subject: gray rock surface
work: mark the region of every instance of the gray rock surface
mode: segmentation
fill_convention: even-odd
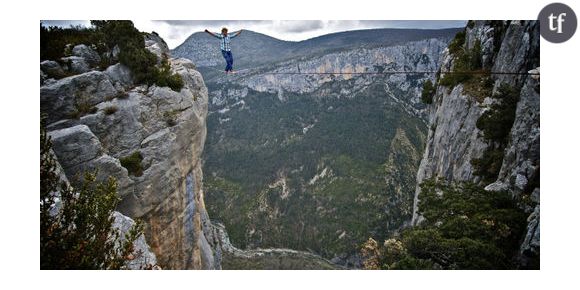
[[[80,106],[93,106],[104,101],[109,98],[116,96],[118,92],[112,83],[111,80],[105,73],[97,71],[93,71],[65,78],[57,81],[50,84],[46,84],[40,88],[40,102],[41,112],[48,115],[47,123],[52,123],[61,120],[70,118],[76,112]]]
[[[169,56],[169,49],[165,41],[155,33],[148,33],[146,34],[145,35],[145,47],[150,51],[155,54],[158,58],[158,60],[161,60],[164,54]]]
[[[434,75],[415,75],[395,74],[387,76],[372,73],[394,71],[436,71],[439,63],[441,53],[447,46],[447,39],[433,38],[429,39],[385,47],[369,48],[361,48],[305,58],[301,58],[280,63],[273,66],[263,67],[257,70],[250,70],[238,75],[229,76],[215,79],[219,87],[212,89],[210,99],[212,103],[219,106],[223,105],[222,110],[228,110],[242,103],[248,92],[248,88],[260,92],[276,93],[281,101],[287,101],[287,95],[298,94],[307,94],[321,98],[347,98],[376,84],[385,84],[385,92],[386,96],[403,105],[406,111],[411,114],[426,119],[425,106],[420,99],[420,84],[428,79],[433,80]],[[298,71],[305,73],[309,72],[320,73],[340,72],[345,74],[315,74],[309,75],[291,74]],[[233,81],[238,86],[230,86]]]
[[[66,65],[65,64],[66,69],[69,74],[81,74],[90,71],[91,69],[90,65],[88,64],[84,58],[76,56],[67,56],[69,57],[65,57],[61,58],[61,61],[65,63]]]
[[[123,87],[128,87],[133,85],[132,73],[129,68],[119,63],[108,67],[105,72],[115,86],[116,88]]]
[[[98,138],[94,135],[86,125],[78,125],[73,127],[48,132],[53,141],[53,149],[62,167],[69,178],[73,186],[78,185],[82,178],[81,173],[97,171],[96,179],[99,181],[106,181],[109,176],[116,177],[118,184],[118,191],[122,198],[133,182],[130,180],[126,169],[122,167],[118,159],[113,158],[105,153]]]
[[[475,125],[477,120],[494,100],[487,98],[480,103],[472,96],[466,93],[462,84],[449,88],[439,86],[432,105],[428,107],[430,130],[428,135],[426,148],[417,175],[417,185],[426,179],[433,178],[449,181],[466,181],[479,183],[489,191],[508,190],[519,200],[530,198],[533,206],[522,206],[531,212],[528,222],[528,232],[521,247],[521,253],[527,257],[522,259],[522,265],[529,262],[529,257],[539,253],[539,200],[540,122],[539,115],[540,109],[539,78],[525,75],[493,75],[494,86],[493,92],[497,91],[500,85],[506,83],[520,91],[520,99],[517,105],[515,122],[512,127],[500,172],[496,181],[490,184],[482,184],[480,178],[474,174],[470,161],[481,156],[488,146]],[[487,21],[476,21],[472,29],[467,28],[466,44],[469,49],[478,39],[482,45],[483,65],[492,71],[503,72],[525,72],[534,69],[539,72],[539,30],[537,21],[510,21],[503,32]],[[443,70],[452,68],[455,58],[445,51],[441,66]],[[422,219],[417,213],[417,205],[420,198],[420,189],[418,186],[415,194],[413,224],[417,223]]]
[[[65,73],[60,64],[55,61],[47,60],[40,62],[40,65],[41,73],[44,73],[46,76],[46,78],[57,78],[63,76]]]
[[[203,199],[201,156],[206,135],[207,91],[202,77],[190,61],[183,59],[170,59],[171,69],[182,77],[185,86],[179,93],[165,87],[132,84],[131,71],[119,64],[111,66],[103,72],[92,71],[58,80],[40,87],[41,112],[47,114],[48,130],[53,139],[55,153],[69,178],[88,170],[98,170],[97,180],[113,176],[119,181],[118,193],[122,200],[117,210],[128,217],[142,219],[145,224],[145,237],[160,266],[169,269],[211,269],[221,267],[215,257],[215,240]],[[138,151],[144,156],[142,161],[143,175],[131,176],[118,160]],[[166,44],[157,36],[153,35],[146,40],[149,48],[161,53],[168,52]],[[80,106],[96,108],[77,119],[69,119]]]
[[[516,111],[516,118],[510,134],[510,142],[506,149],[504,158],[498,179],[503,182],[510,185],[515,194],[519,195],[525,190],[531,180],[539,179],[540,161],[540,104],[539,81],[529,76],[521,89],[520,98]]]
[[[84,59],[86,63],[93,67],[98,65],[101,60],[101,58],[97,52],[88,46],[83,44],[79,44],[79,45],[74,46],[72,50],[72,55],[75,56],[80,57]]]
[[[155,255],[151,250],[145,239],[144,235],[140,235],[133,243],[133,253],[128,261],[124,262],[127,269],[134,270],[147,269],[157,265],[157,259]],[[135,224],[134,220],[118,212],[113,212],[114,220],[113,227],[120,231],[120,240],[123,244],[126,240],[126,236]]]

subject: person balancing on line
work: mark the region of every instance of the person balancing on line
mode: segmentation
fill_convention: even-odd
[[[205,32],[221,40],[220,45],[221,51],[226,63],[225,73],[233,73],[233,58],[230,45],[231,40],[239,35],[243,31],[241,30],[234,32],[228,34],[228,29],[224,27],[221,31],[221,34],[211,32],[206,29]]]

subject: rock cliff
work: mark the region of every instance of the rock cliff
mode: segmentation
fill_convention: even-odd
[[[145,227],[145,238],[156,256],[157,262],[163,269],[211,269],[220,268],[214,254],[214,234],[205,208],[202,181],[201,153],[205,143],[208,93],[201,75],[189,60],[169,58],[171,71],[180,75],[185,85],[178,93],[167,87],[135,84],[130,70],[118,62],[100,72],[94,65],[99,55],[86,46],[76,46],[72,49],[74,56],[81,59],[88,69],[74,72],[78,74],[55,80],[50,77],[62,70],[57,62],[42,62],[41,67],[41,85],[40,94],[41,112],[46,115],[49,133],[52,137],[54,151],[68,178],[73,184],[79,173],[88,170],[98,170],[97,180],[113,176],[119,181],[118,193],[122,200],[117,210],[124,215],[144,221]],[[145,37],[146,48],[159,57],[170,52],[162,39],[153,34]],[[130,219],[119,219],[115,223],[121,228],[131,223]]]
[[[527,234],[521,245],[521,255],[522,267],[529,267],[530,258],[539,258],[539,174],[540,166],[539,115],[540,109],[539,76],[526,74],[530,70],[539,70],[539,24],[535,21],[470,21],[465,31],[465,38],[462,48],[466,51],[472,50],[477,46],[481,55],[481,63],[482,69],[494,72],[513,72],[521,74],[491,74],[490,95],[483,98],[465,83],[448,86],[439,85],[433,99],[433,104],[427,108],[430,127],[422,160],[417,175],[417,185],[427,179],[434,178],[446,181],[468,181],[478,183],[488,190],[508,190],[530,214]],[[515,110],[515,119],[507,138],[506,146],[500,151],[503,156],[500,169],[494,182],[485,181],[477,174],[473,164],[474,159],[482,158],[485,151],[496,145],[485,140],[483,133],[478,127],[478,119],[498,101],[490,96],[498,93],[502,85],[511,87],[516,92],[518,101]],[[451,70],[461,60],[448,49],[442,54],[441,71]],[[420,197],[420,187],[416,188],[413,223],[420,222],[421,217],[417,215],[417,204]]]

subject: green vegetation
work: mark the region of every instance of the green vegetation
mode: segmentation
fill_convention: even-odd
[[[273,253],[263,252],[262,255],[255,255],[250,258],[246,257],[241,257],[225,252],[222,258],[222,269],[227,270],[251,269],[260,270],[333,270],[338,268],[329,262],[319,258],[299,253],[284,253],[286,254],[271,252]]]
[[[139,151],[135,151],[130,155],[119,159],[122,166],[126,168],[127,169],[129,174],[135,176],[142,176],[143,172],[142,162],[143,158],[140,152]]]
[[[167,111],[163,113],[163,118],[164,118],[167,125],[167,126],[172,127],[176,125],[177,123],[177,116],[179,112],[180,111]]]
[[[495,21],[490,21],[490,25],[493,29],[494,33],[493,35],[494,55],[496,55],[499,51],[501,47],[502,42],[505,35],[506,30],[510,23],[510,21],[505,22],[507,21],[499,20],[493,20]]]
[[[451,87],[469,80],[474,76],[471,72],[473,72],[481,69],[481,45],[479,39],[475,44],[471,50],[465,49],[461,46],[452,50],[455,40],[449,45],[449,50],[455,57],[453,65],[452,73],[445,74],[438,84]]]
[[[118,111],[118,108],[115,106],[109,106],[104,109],[104,113],[107,115],[109,115],[113,114]]]
[[[448,47],[450,54],[455,55],[459,52],[463,50],[464,43],[465,43],[466,32],[467,31],[463,30],[456,34],[454,38],[450,43]]]
[[[481,103],[486,97],[490,97],[493,86],[493,80],[483,68],[482,59],[481,44],[480,40],[476,40],[471,49],[465,49],[463,43],[459,46],[459,42],[462,38],[464,42],[464,35],[457,40],[454,40],[449,46],[449,50],[455,57],[452,69],[450,73],[445,73],[438,83],[441,85],[451,88],[459,84],[463,84],[465,93],[470,95]]]
[[[163,87],[168,87],[175,91],[179,92],[182,88],[184,84],[181,76],[175,73],[171,73],[170,66],[167,55],[164,55],[162,61],[161,65],[156,77],[156,85]]]
[[[74,104],[75,110],[71,113],[69,117],[73,119],[78,119],[88,114],[95,114],[98,110],[96,107],[89,102],[89,98],[86,94],[82,93],[75,96],[75,106]]]
[[[420,119],[408,115],[399,105],[384,98],[384,87],[376,84],[350,98],[316,97],[285,92],[288,100],[280,103],[276,94],[258,92],[250,90],[244,99],[246,110],[234,105],[226,114],[214,113],[208,116],[208,132],[204,160],[204,181],[208,211],[211,217],[225,224],[233,244],[239,248],[270,247],[282,247],[315,252],[330,259],[337,255],[356,253],[360,244],[370,235],[385,236],[411,217],[413,193],[415,186],[415,176],[427,129]],[[335,82],[320,90],[340,92],[341,88],[331,86],[353,86],[348,80],[339,85]],[[240,88],[230,83],[228,89]],[[209,90],[217,89],[209,83]]]
[[[476,125],[478,129],[482,130],[484,139],[488,142],[488,148],[481,158],[471,160],[475,170],[474,174],[482,177],[484,182],[494,182],[498,175],[503,161],[505,147],[506,147],[509,141],[509,134],[515,120],[515,115],[519,98],[519,92],[512,87],[506,84],[501,84],[497,92],[493,97],[495,101],[491,106],[477,121]]]
[[[131,21],[125,20],[121,21],[115,20],[108,21],[102,20],[92,20],[92,28],[74,27],[67,28],[47,27],[40,26],[41,42],[40,40],[41,60],[47,59],[62,62],[61,58],[70,54],[70,49],[78,44],[85,44],[95,47],[97,52],[102,56],[102,62],[99,66],[102,70],[112,64],[106,53],[112,51],[117,45],[121,51],[118,56],[119,62],[130,68],[136,83],[155,84],[162,87],[166,86],[176,91],[182,89],[183,83],[180,75],[171,72],[169,64],[165,57],[158,68],[158,59],[156,55],[146,49],[143,34],[136,29]]]
[[[424,84],[423,83],[423,88],[422,92],[421,97],[422,102],[426,104],[431,104],[433,100],[433,97],[436,91],[436,88],[431,80],[426,80]]]
[[[467,24],[467,27],[471,29],[473,29],[475,25],[475,21],[471,20],[469,20]]]
[[[101,44],[100,35],[97,35],[94,28],[86,28],[79,26],[67,28],[54,27],[45,27],[40,24],[40,60],[49,60],[60,61],[61,57],[70,56],[72,47],[81,44],[95,46],[98,53],[102,53],[106,51],[106,47]]]
[[[51,141],[43,126],[41,126],[40,143],[40,269],[120,269],[133,252],[133,243],[142,232],[142,228],[138,226],[133,227],[127,235],[124,243],[120,241],[120,232],[111,226],[114,220],[112,213],[119,201],[116,192],[116,181],[112,178],[103,183],[96,182],[94,173],[86,173],[83,181],[79,188],[73,189],[61,180],[56,170],[56,161],[51,152]]]
[[[162,87],[167,86],[176,91],[179,91],[183,85],[182,77],[177,74],[170,73],[170,67],[166,55],[162,60],[161,66],[157,68],[157,56],[149,51],[145,48],[143,35],[133,25],[132,21],[91,21],[91,24],[96,27],[96,32],[101,35],[107,47],[112,50],[115,45],[120,47],[119,62],[130,68],[133,73],[135,81],[138,83],[155,84]]]
[[[488,192],[476,185],[467,183],[449,185],[429,180],[421,185],[421,198],[419,204],[419,213],[426,219],[418,226],[405,230],[397,237],[386,240],[382,246],[371,238],[362,246],[361,253],[365,259],[365,268],[370,269],[512,269],[517,267],[513,259],[518,250],[520,240],[526,228],[526,214],[519,208],[507,192]]]

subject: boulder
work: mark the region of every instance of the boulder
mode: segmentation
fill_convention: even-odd
[[[65,73],[63,69],[60,65],[60,64],[55,61],[47,60],[40,62],[41,76],[43,72],[46,76],[46,78],[59,78],[64,77]]]
[[[59,161],[65,170],[83,163],[89,162],[102,154],[102,149],[98,139],[90,130],[86,125],[80,125],[72,127],[49,132],[53,145],[54,150],[57,156]]]
[[[66,64],[67,70],[70,74],[81,74],[90,71],[91,69],[89,65],[85,60],[84,58],[76,56],[71,56],[67,57],[64,57],[60,59]]]
[[[129,178],[127,170],[121,166],[119,160],[107,155],[104,151],[99,140],[86,125],[79,125],[72,127],[48,132],[51,137],[53,144],[53,149],[62,167],[74,186],[78,185],[81,180],[84,172],[96,172],[96,181],[106,181],[111,176],[117,180],[118,186],[118,196],[123,197],[129,193],[127,189],[134,183]]]
[[[124,263],[127,269],[135,270],[144,269],[150,269],[157,265],[157,259],[147,243],[143,234],[141,234],[133,243],[134,250],[129,260]],[[134,220],[116,211],[112,213],[114,218],[113,227],[119,230],[120,234],[120,241],[125,243],[127,235],[135,224]]]
[[[79,45],[74,46],[72,50],[72,55],[74,56],[81,57],[88,64],[93,67],[98,65],[100,63],[101,59],[101,58],[98,53],[88,46],[83,44],[79,44]]]
[[[40,102],[41,112],[48,115],[47,124],[64,119],[68,119],[78,111],[80,107],[90,107],[116,96],[118,92],[111,82],[107,74],[97,71],[93,71],[65,78],[49,84],[42,86],[40,90]]]
[[[163,39],[157,34],[154,32],[149,34],[150,33],[144,35],[145,41],[145,47],[151,52],[155,54],[158,58],[160,61],[163,57],[163,55],[169,55],[169,49],[167,45]]]
[[[110,66],[105,70],[105,74],[107,74],[112,82],[117,86],[117,84],[126,87],[133,85],[133,83],[132,74],[130,69],[124,65],[117,63],[117,64]]]

